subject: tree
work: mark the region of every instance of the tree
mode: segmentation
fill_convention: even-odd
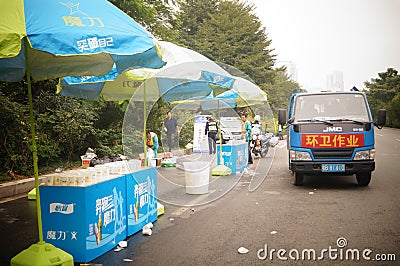
[[[400,128],[400,93],[397,93],[391,101],[388,107],[388,114],[390,125],[393,127]]]
[[[218,6],[219,0],[204,0],[200,1],[196,0],[183,0],[180,5],[179,11],[177,14],[177,18],[180,23],[178,30],[179,30],[180,40],[179,38],[178,43],[181,43],[191,49],[195,50],[194,40],[198,33],[199,27],[206,21],[210,19],[210,16],[218,11]]]
[[[32,160],[30,160],[29,139],[30,130],[28,120],[28,107],[26,103],[27,97],[23,90],[20,89],[24,86],[23,82],[15,83],[6,83],[0,82],[0,148],[0,173],[7,172],[11,175],[15,173],[25,173],[32,169]]]
[[[377,114],[379,109],[387,109],[388,113],[387,126],[398,127],[400,126],[400,103],[399,105],[400,97],[400,76],[398,73],[398,71],[392,68],[388,68],[386,72],[378,73],[379,78],[375,78],[371,79],[371,82],[364,82],[365,85],[369,90],[366,91],[369,101],[372,113],[375,117]]]
[[[271,42],[267,37],[265,33],[265,29],[261,27],[261,23],[253,13],[254,5],[247,5],[237,1],[220,1],[218,7],[218,11],[210,14],[210,18],[206,20],[199,26],[198,31],[194,36],[193,42],[195,50],[215,61],[224,63],[232,66],[242,71],[258,84],[263,83],[267,80],[271,80],[273,75],[272,70],[276,56],[271,54],[272,50],[268,48]]]
[[[61,161],[78,160],[86,143],[86,137],[92,133],[93,125],[93,121],[97,120],[97,108],[91,103],[82,99],[76,99],[54,95],[54,90],[56,81],[48,81],[36,82],[32,84],[33,100],[39,163],[40,168],[51,166]],[[19,175],[31,175],[33,170],[30,148],[30,131],[26,89],[23,81],[18,83],[0,83],[0,119],[2,128],[0,136],[0,144],[2,148],[0,150],[0,173],[7,172],[12,176]]]
[[[278,114],[277,113],[279,109],[286,109],[290,96],[296,88],[298,91],[300,88],[299,84],[289,80],[284,70],[280,68],[276,70],[273,80],[270,83],[260,84],[261,87],[265,88],[268,96],[268,100],[272,110],[274,114]]]

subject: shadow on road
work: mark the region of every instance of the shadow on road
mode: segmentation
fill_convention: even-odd
[[[357,183],[355,175],[342,176],[332,175],[304,175],[304,181],[302,187],[309,189],[311,188],[316,189],[324,189],[357,190],[361,190],[369,187],[360,187]]]

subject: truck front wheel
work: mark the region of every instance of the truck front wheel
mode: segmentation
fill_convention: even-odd
[[[304,185],[303,184],[304,175],[296,172],[294,172],[293,181],[293,185],[298,186]]]
[[[371,178],[371,172],[360,172],[362,173],[357,173],[356,176],[357,181],[359,186],[368,186],[370,182]]]

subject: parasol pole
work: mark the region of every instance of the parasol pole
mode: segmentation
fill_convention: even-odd
[[[221,122],[220,125],[218,127],[218,131],[220,142],[219,146],[220,150],[219,155],[220,162],[219,163],[212,171],[212,175],[215,176],[225,176],[230,175],[232,174],[232,170],[224,164],[222,153],[222,144],[223,138],[222,140],[221,126]],[[220,120],[220,99],[217,99],[218,107],[217,112],[219,122]]]
[[[220,151],[220,163],[218,164],[223,165],[224,165],[222,154],[222,140],[223,142],[221,128],[221,122],[220,125],[218,128],[218,132],[220,141],[219,145]],[[217,111],[218,117],[219,122],[220,120],[220,101],[221,100],[217,99],[218,107]]]
[[[39,243],[43,242],[42,224],[41,213],[40,194],[39,190],[38,169],[38,161],[37,150],[36,139],[33,109],[32,89],[31,82],[30,65],[28,61],[28,42],[25,37],[25,50],[26,66],[27,84],[28,88],[29,110],[30,125],[31,137],[31,141],[32,143],[30,149],[32,153],[33,157],[33,163],[35,183],[36,195],[37,221],[38,220]]]
[[[147,166],[147,162],[146,147],[146,112],[146,94],[145,83],[146,83],[145,81],[142,87],[143,87],[143,101],[144,105],[143,110],[143,120],[144,118],[143,127],[143,142],[144,160],[144,166]]]

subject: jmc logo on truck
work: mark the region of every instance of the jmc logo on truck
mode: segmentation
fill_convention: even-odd
[[[374,126],[382,128],[386,121],[386,110],[379,110],[376,125],[373,120],[367,99],[364,93],[357,91],[349,92],[334,92],[300,93],[292,94],[289,103],[288,110],[279,110],[278,119],[280,125],[286,125],[287,129],[289,156],[289,168],[294,174],[294,185],[302,185],[304,175],[320,175],[324,174],[345,175],[355,175],[359,186],[367,186],[371,179],[371,173],[375,168]]]
[[[327,127],[327,128],[322,131],[324,132],[341,132],[343,131],[342,127]]]

